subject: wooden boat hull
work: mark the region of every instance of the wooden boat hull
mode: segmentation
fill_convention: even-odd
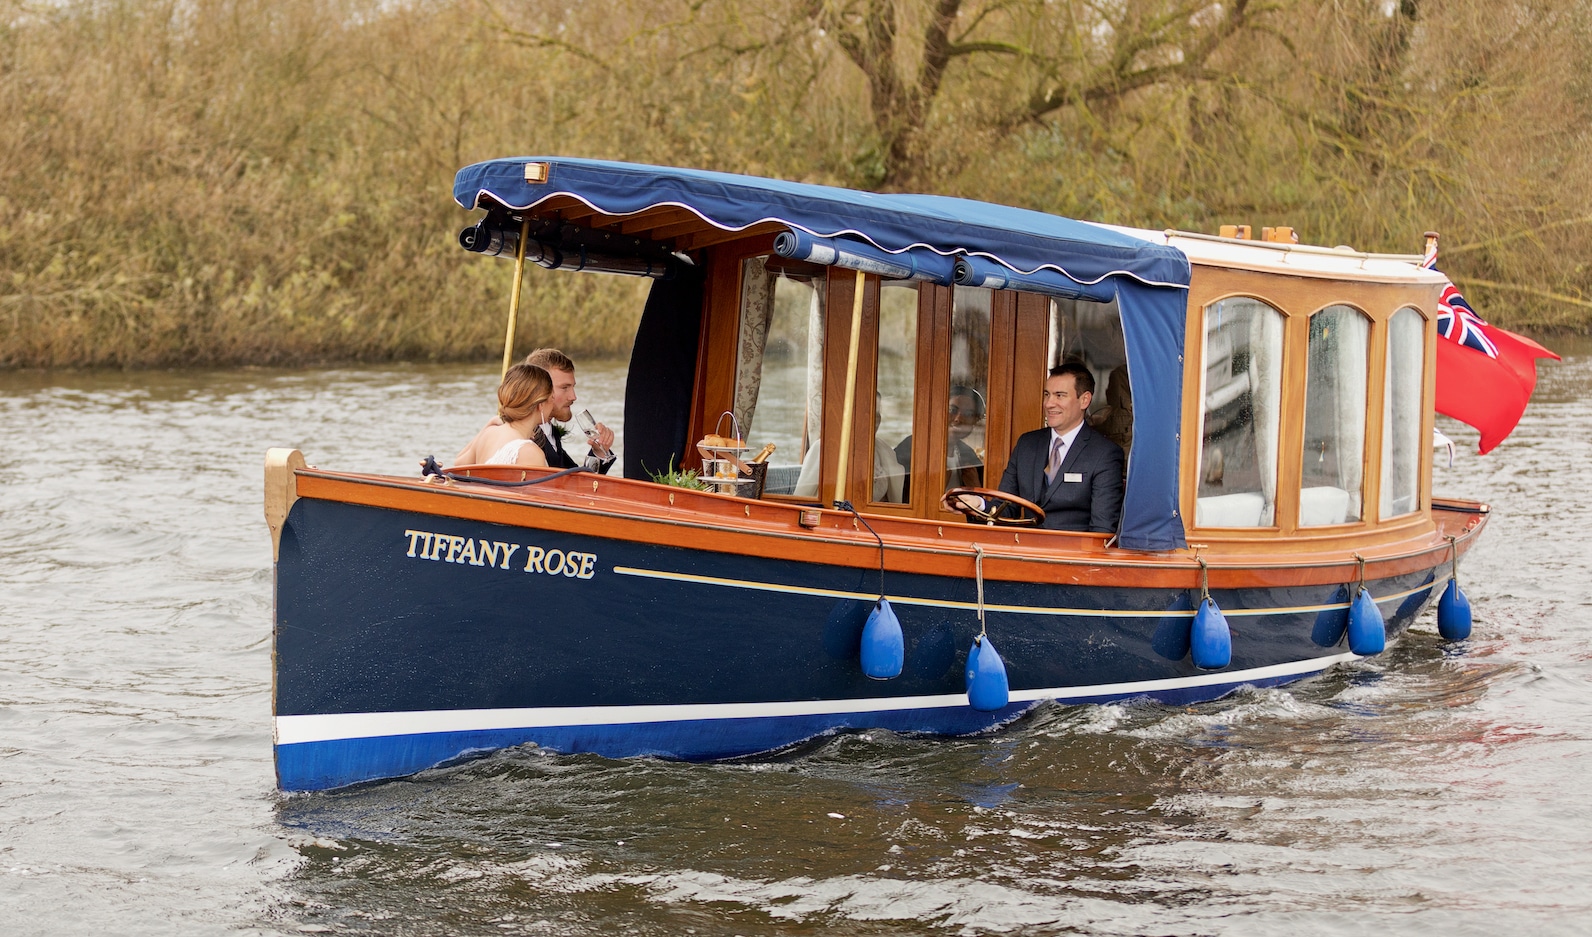
[[[879,589],[878,550],[773,549],[714,550],[710,516],[701,531],[666,542],[634,535],[614,502],[576,522],[545,505],[552,523],[496,522],[463,515],[517,517],[476,493],[392,492],[394,485],[344,479],[342,498],[297,497],[281,528],[276,576],[276,766],[283,790],[314,790],[403,775],[486,750],[531,743],[560,752],[711,760],[773,750],[829,732],[867,728],[949,735],[977,732],[1013,719],[1042,699],[1079,704],[1142,697],[1178,704],[1214,699],[1241,687],[1286,683],[1355,657],[1339,642],[1318,644],[1351,599],[1344,576],[1282,584],[1227,568],[1210,589],[1232,623],[1233,662],[1221,671],[1201,672],[1188,657],[1188,632],[1199,590],[1188,556],[1130,557],[1136,569],[1099,562],[1045,578],[1009,561],[983,583],[987,630],[1007,666],[1012,702],[995,713],[968,706],[962,667],[979,626],[976,580],[931,569],[944,558],[902,551],[892,537],[884,584],[905,635],[905,670],[888,682],[867,679],[857,663],[860,631]],[[1366,575],[1392,636],[1405,629],[1444,582],[1448,545],[1380,562]],[[1465,540],[1479,528],[1480,513],[1469,516]]]

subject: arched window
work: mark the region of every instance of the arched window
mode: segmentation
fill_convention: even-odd
[[[1415,309],[1405,308],[1396,312],[1389,322],[1386,361],[1386,377],[1383,412],[1381,493],[1379,517],[1384,519],[1410,513],[1420,508],[1419,476],[1424,447],[1422,437],[1422,402],[1425,356],[1424,349],[1425,321]]]
[[[1346,305],[1330,305],[1310,318],[1301,496],[1299,522],[1302,527],[1356,522],[1363,518],[1363,485],[1370,320],[1362,312]]]
[[[1222,300],[1204,309],[1203,413],[1199,487],[1194,524],[1199,527],[1265,527],[1274,525],[1277,482],[1279,417],[1284,319],[1276,309],[1256,299],[1240,297]]]

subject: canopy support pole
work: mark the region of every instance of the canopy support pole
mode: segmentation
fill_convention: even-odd
[[[856,273],[849,342],[845,387],[839,446],[839,457],[834,492],[835,500],[850,500],[846,496],[856,387],[865,281],[865,273],[859,269]]]
[[[522,222],[514,269],[514,280],[512,290],[500,380],[505,376],[513,361],[513,347],[521,295],[525,257],[529,228],[529,215]]]

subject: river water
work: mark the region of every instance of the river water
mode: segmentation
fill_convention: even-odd
[[[1498,934],[1587,934],[1592,918],[1592,509],[1582,487],[1592,479],[1592,346],[1545,365],[1536,400],[1518,431],[1493,455],[1475,457],[1473,431],[1444,423],[1463,445],[1437,491],[1487,500],[1497,509],[1482,542],[1460,568],[1478,620],[1472,641],[1445,647],[1429,615],[1387,654],[1302,683],[1184,709],[1145,704],[1046,708],[1001,734],[946,742],[872,733],[834,738],[770,760],[700,766],[506,751],[469,764],[342,792],[286,796],[275,792],[270,751],[271,553],[261,510],[262,456],[268,445],[299,446],[312,464],[411,474],[420,455],[450,456],[489,415],[495,367],[451,366],[299,371],[0,374],[0,922],[0,932],[23,934],[865,934]],[[583,404],[617,423],[623,366],[583,364]]]

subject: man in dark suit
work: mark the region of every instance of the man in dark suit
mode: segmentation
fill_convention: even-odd
[[[1072,361],[1052,369],[1043,388],[1043,407],[1047,428],[1024,433],[1016,443],[998,489],[1029,500],[1047,512],[1042,527],[1050,529],[1116,533],[1122,506],[1124,453],[1120,446],[1090,427],[1085,419],[1094,391],[1094,377],[1084,365]]]
[[[566,422],[573,418],[572,406],[576,401],[574,363],[567,355],[554,348],[539,348],[526,357],[525,363],[544,368],[553,382],[552,394],[548,401],[550,419],[532,437],[542,450],[551,468],[572,468],[577,464],[563,448],[561,431],[553,426],[551,419]],[[588,440],[591,450],[585,461],[587,468],[602,473],[607,473],[616,460],[611,448],[615,437],[613,430],[598,422]]]

